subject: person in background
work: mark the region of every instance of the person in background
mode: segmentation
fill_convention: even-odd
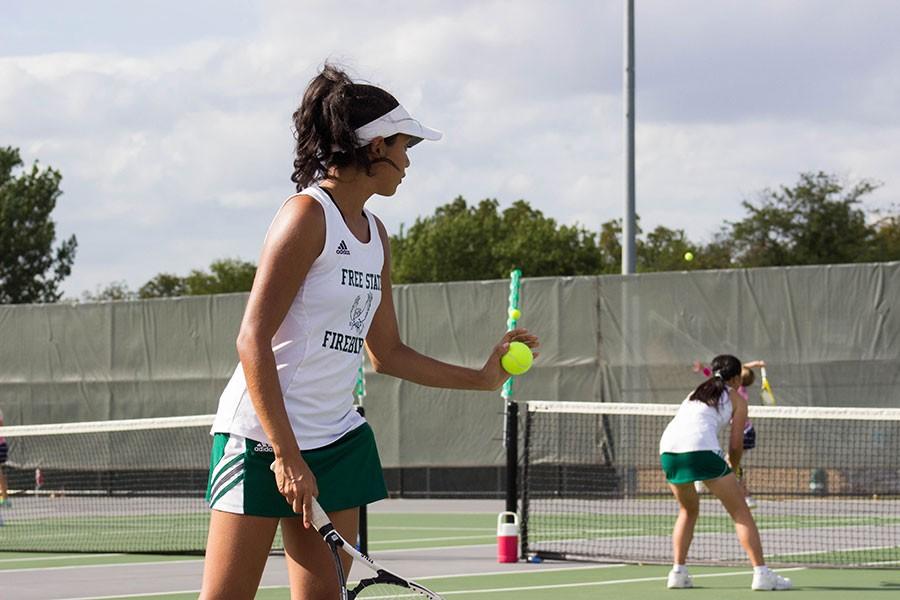
[[[792,588],[792,582],[766,567],[757,525],[744,499],[743,491],[733,471],[739,468],[743,452],[744,427],[747,415],[747,402],[736,390],[741,384],[742,364],[735,356],[721,355],[714,358],[711,365],[711,376],[689,394],[663,432],[659,446],[661,465],[670,488],[680,508],[672,535],[674,563],[667,579],[667,588],[693,588],[692,579],[685,566],[700,508],[699,497],[694,486],[694,481],[703,481],[706,486],[720,501],[734,521],[737,537],[754,567],[751,590],[786,590]],[[719,445],[719,432],[729,427],[727,458]]]
[[[755,381],[755,374],[752,369],[767,366],[764,360],[755,360],[742,365],[741,378],[741,384],[736,390],[749,404],[749,394],[747,390]],[[754,449],[756,445],[756,430],[748,416],[744,428],[743,448],[745,452]],[[746,470],[742,468],[735,472],[744,492],[745,500],[749,508],[753,509],[758,505],[751,494],[745,480]],[[695,361],[693,368],[695,373],[701,373],[706,377],[710,377],[712,373],[710,367],[704,365],[699,361]],[[696,481],[694,485],[698,494],[707,491],[702,481]]]
[[[8,452],[8,445],[6,439],[2,436],[0,436],[0,507],[8,506],[9,502],[8,497],[8,484],[5,472],[5,463],[7,462]],[[0,410],[0,427],[4,427],[4,422],[2,410]]]

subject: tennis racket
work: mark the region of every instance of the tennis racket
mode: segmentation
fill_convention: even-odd
[[[403,598],[423,597],[434,600],[444,600],[438,594],[412,581],[406,579],[386,569],[364,554],[358,551],[337,532],[317,500],[312,498],[312,512],[310,521],[326,542],[332,554],[340,583],[340,600],[363,600],[367,598],[388,600]],[[338,550],[342,550],[352,558],[354,564],[360,564],[376,575],[362,579],[349,590]]]
[[[310,521],[323,538],[331,551],[339,581],[339,599],[344,600],[363,600],[367,598],[389,600],[422,596],[434,600],[444,600],[441,596],[416,583],[406,579],[384,568],[366,555],[360,552],[337,532],[330,520],[316,499],[312,497]],[[370,571],[374,572],[375,576],[362,579],[351,589],[349,589],[338,550],[341,549],[353,559],[353,564],[360,563]],[[275,462],[269,468],[274,472]]]
[[[774,406],[776,403],[767,375],[765,367],[761,367],[761,394],[763,405]]]

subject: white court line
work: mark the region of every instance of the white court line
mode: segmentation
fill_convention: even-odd
[[[563,584],[555,584],[501,588],[488,588],[476,590],[440,591],[442,596],[537,590],[582,587],[592,587],[656,581],[666,581],[667,576],[650,577]],[[60,598],[54,600],[110,600],[118,598],[134,598],[160,596],[175,594],[195,594],[200,590],[182,590],[175,591],[145,594],[132,594],[122,595]],[[749,576],[753,571],[744,570],[722,573],[692,575],[693,579],[720,577],[741,576]],[[482,575],[507,574],[523,574],[508,571],[508,572],[475,574],[470,573],[446,576],[437,576],[416,578],[420,581],[454,577],[474,577]],[[797,568],[779,569],[779,572],[798,571],[807,569],[805,567],[795,567]],[[262,586],[258,589],[285,589],[286,586]],[[539,573],[548,571],[532,571],[522,573]],[[583,567],[586,568],[603,568],[604,566]],[[376,600],[380,597],[373,597],[372,600]],[[624,565],[608,565],[618,567]],[[553,569],[558,571],[568,569]]]
[[[494,532],[495,528],[477,527],[419,527],[397,526],[369,526],[368,531],[377,530],[411,530],[409,531],[419,530],[430,531],[428,530],[441,531],[473,531]]]
[[[872,547],[854,547],[834,549],[816,550],[792,552],[771,553],[771,556],[794,556],[824,554],[829,554],[842,552],[879,551],[892,550],[898,547],[896,546],[874,546]],[[896,561],[887,561],[890,562],[898,562]]]
[[[153,561],[149,562],[121,563],[106,563],[94,565],[75,565],[52,567],[40,567],[16,569],[0,569],[0,573],[11,573],[35,571],[43,571],[66,570],[82,568],[113,567],[125,567],[151,565],[156,565],[171,562],[187,563],[192,562],[203,562],[202,558],[198,559],[188,559],[172,561],[168,560]],[[378,550],[379,554],[389,554],[415,552],[423,552],[436,550],[492,547],[496,544],[466,544],[464,545],[442,546],[431,546],[423,548],[410,548]],[[92,555],[84,555],[87,557]]]
[[[561,567],[519,572],[509,570],[480,573],[462,573],[446,575],[440,575],[412,578],[417,581],[422,581],[434,579],[447,579],[478,576],[507,575],[512,574],[519,575],[524,574],[593,569],[601,569],[622,567],[629,566],[624,564],[602,564],[571,567]],[[58,600],[107,600],[121,598],[163,596],[173,594],[199,594],[199,589],[188,590],[121,595],[106,596],[98,597],[99,596],[55,599]],[[288,586],[260,586],[258,590],[271,589],[286,589]]]
[[[113,568],[155,565],[167,564],[174,562],[180,563],[203,562],[203,559],[187,559],[183,560],[165,560],[145,562],[89,564],[83,565],[74,565],[51,567],[41,567],[14,569],[0,569],[0,574],[11,573],[17,573],[39,571],[50,571],[80,569],[93,568]]]
[[[41,561],[60,560],[65,560],[73,558],[80,558],[91,557],[89,558],[104,557],[123,556],[126,554],[120,553],[112,553],[110,554],[67,554],[48,557],[31,557],[9,558],[0,559],[0,563],[15,562]]]
[[[896,564],[900,565],[900,560],[893,560],[889,561],[879,561],[875,562],[863,563],[863,566],[870,566],[877,567],[887,565],[891,565]]]
[[[439,541],[465,540],[489,538],[494,538],[497,534],[494,532],[479,535],[457,536],[422,538],[412,538],[392,540],[369,541],[369,546],[383,546],[398,543],[432,542]]]
[[[179,590],[163,592],[158,592],[131,594],[121,594],[106,596],[75,597],[59,598],[53,600],[108,600],[122,598],[139,598],[159,596],[165,596],[179,594],[197,594],[201,591],[198,589],[193,589],[189,590]],[[286,589],[286,586],[260,586],[257,590],[280,589]]]
[[[554,589],[580,587],[591,587],[655,581],[667,581],[667,576],[652,577],[600,581],[596,582],[585,582],[562,584],[553,584],[533,586],[502,588],[489,588],[478,590],[465,590],[440,592],[444,596],[483,593],[526,591],[545,589]],[[752,571],[745,570],[722,573],[692,575],[692,579],[737,576],[747,576],[752,575]],[[805,570],[807,567],[795,567],[797,568],[780,569],[777,571],[782,572]],[[371,600],[376,600],[376,596]]]

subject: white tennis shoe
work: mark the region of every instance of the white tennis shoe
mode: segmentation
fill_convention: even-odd
[[[790,579],[779,575],[771,570],[760,573],[755,572],[752,580],[751,589],[755,591],[773,591],[788,590],[792,588],[792,583]]]
[[[687,570],[681,571],[675,571],[674,569],[669,572],[667,582],[667,588],[672,589],[680,589],[693,588],[693,584],[692,579]]]

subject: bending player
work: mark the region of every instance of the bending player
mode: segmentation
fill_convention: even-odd
[[[691,588],[693,584],[686,567],[686,561],[700,507],[699,497],[694,487],[694,481],[703,481],[706,486],[721,502],[735,523],[736,533],[754,568],[751,590],[782,590],[791,588],[791,581],[770,570],[765,563],[758,529],[733,471],[739,468],[743,450],[744,425],[747,415],[747,402],[736,390],[741,384],[741,362],[733,356],[721,355],[713,359],[711,367],[712,375],[692,392],[681,404],[675,416],[665,429],[660,441],[661,464],[670,488],[680,507],[673,533],[674,564],[667,581],[668,588]],[[730,424],[728,462],[719,446],[718,433]]]
[[[353,388],[364,345],[376,371],[432,387],[486,390],[498,389],[508,377],[501,367],[501,357],[513,340],[537,347],[537,338],[521,328],[504,334],[479,370],[452,365],[422,355],[401,342],[391,293],[390,242],[384,224],[365,207],[371,195],[393,196],[410,166],[408,150],[422,139],[437,140],[442,135],[413,119],[391,94],[375,86],[353,83],[343,71],[328,64],[310,83],[294,116],[296,144],[293,179],[299,192],[285,201],[268,230],[237,340],[240,362],[219,400],[207,497],[212,507],[201,599],[254,598],[280,520],[292,598],[332,600],[339,583],[330,552],[309,522],[311,499],[315,496],[344,539],[357,539],[358,507],[388,497],[372,430],[353,407]]]

